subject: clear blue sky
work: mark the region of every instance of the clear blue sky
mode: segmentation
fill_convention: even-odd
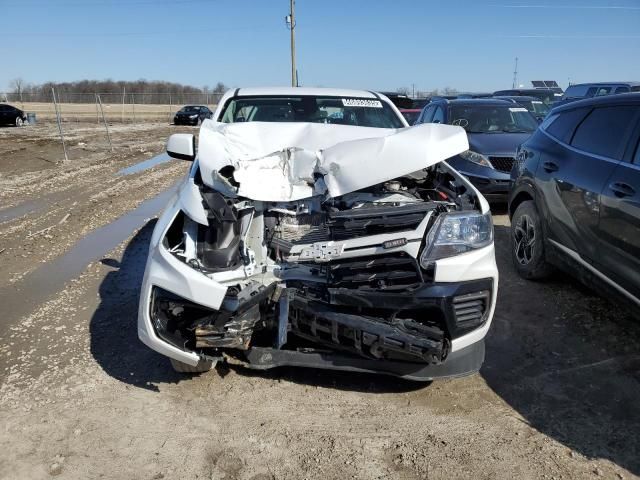
[[[556,79],[559,83],[612,80],[640,80],[640,0],[463,0],[446,2],[419,0],[296,0],[299,82],[307,86],[333,86],[387,90],[405,87],[427,90],[448,86],[469,92],[511,87],[515,56],[519,57],[519,82],[528,86],[531,79]],[[180,82],[200,87],[221,81],[230,86],[286,85],[290,82],[289,39],[284,17],[288,12],[289,0],[0,0],[3,23],[1,47],[0,91],[8,88],[11,78],[22,77],[26,82],[65,81],[92,79],[136,80],[140,78]]]

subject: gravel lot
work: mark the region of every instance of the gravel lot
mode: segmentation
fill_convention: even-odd
[[[487,343],[487,359],[479,375],[427,385],[378,376],[285,368],[261,373],[225,366],[202,376],[186,377],[173,373],[168,361],[139,343],[136,332],[137,290],[142,278],[155,205],[144,201],[171,187],[189,166],[174,160],[133,175],[119,176],[117,171],[159,153],[169,132],[191,130],[159,124],[113,126],[114,154],[108,152],[100,125],[69,125],[71,161],[60,165],[61,151],[52,126],[0,129],[0,298],[3,313],[0,332],[0,478],[199,478],[203,479],[394,478],[636,478],[640,470],[640,322],[562,274],[545,284],[522,281],[510,265],[507,217],[499,210],[495,216],[497,257],[501,277],[498,305]]]

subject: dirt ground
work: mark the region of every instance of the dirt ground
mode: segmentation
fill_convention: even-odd
[[[206,375],[188,377],[173,373],[167,360],[138,342],[136,329],[137,297],[154,220],[145,201],[167,188],[186,171],[187,165],[173,160],[133,175],[117,175],[118,170],[161,152],[164,139],[175,127],[145,124],[114,128],[115,154],[105,149],[100,128],[83,124],[74,129],[70,163],[62,165],[52,163],[61,156],[53,128],[0,129],[0,303],[3,307],[0,332],[0,479],[77,478],[323,479],[576,478],[637,478],[640,472],[640,326],[622,310],[560,273],[546,284],[521,281],[510,265],[507,216],[495,214],[497,255],[501,278],[497,309],[487,341],[487,358],[479,375],[424,384],[371,375],[286,368],[260,373],[237,367],[220,367]],[[33,200],[37,208],[9,221],[6,211]],[[120,223],[122,218],[136,218],[138,223]]]

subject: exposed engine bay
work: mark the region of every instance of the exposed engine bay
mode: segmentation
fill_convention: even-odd
[[[442,319],[426,315],[429,309],[412,311],[405,302],[398,302],[397,295],[431,281],[429,268],[422,268],[416,257],[429,226],[443,213],[475,208],[474,198],[456,185],[454,178],[436,166],[407,176],[324,201],[320,197],[290,202],[266,202],[226,198],[220,193],[200,184],[209,226],[198,224],[185,215],[179,215],[165,237],[166,247],[174,256],[205,275],[226,273],[227,296],[219,313],[174,299],[167,292],[159,293],[154,303],[155,317],[174,342],[191,350],[229,348],[247,350],[254,344],[280,347],[291,342],[298,347],[319,345],[368,357],[424,362],[441,362],[449,351],[448,333]],[[380,294],[389,294],[389,298],[379,304],[373,299]]]
[[[163,233],[160,248],[199,276],[189,280],[206,287],[196,295],[197,284],[189,288],[164,280],[150,281],[149,316],[156,335],[172,346],[207,359],[227,359],[261,368],[283,365],[305,365],[379,372],[379,361],[398,366],[381,369],[405,375],[405,365],[441,365],[451,352],[452,341],[486,322],[491,304],[493,287],[492,278],[453,283],[435,282],[436,259],[466,252],[465,238],[484,246],[492,242],[493,229],[476,192],[442,160],[466,147],[466,137],[454,127],[431,125],[382,134],[375,128],[377,137],[349,139],[355,130],[324,129],[324,124],[293,131],[307,142],[303,147],[283,147],[261,139],[260,148],[245,145],[246,139],[216,126],[212,136],[200,138],[199,158],[178,197],[178,206]],[[323,132],[335,132],[340,141],[324,149],[309,144],[311,138],[321,142]],[[249,124],[230,127],[234,130],[257,128]],[[388,179],[390,172],[402,174]],[[371,180],[388,177],[380,183]]]

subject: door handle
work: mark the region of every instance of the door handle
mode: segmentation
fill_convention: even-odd
[[[609,188],[613,191],[616,196],[620,197],[631,196],[635,195],[635,189],[628,184],[623,182],[614,182],[609,185]]]
[[[559,168],[557,164],[556,163],[547,161],[543,163],[543,169],[547,172],[549,173],[557,171]]]

